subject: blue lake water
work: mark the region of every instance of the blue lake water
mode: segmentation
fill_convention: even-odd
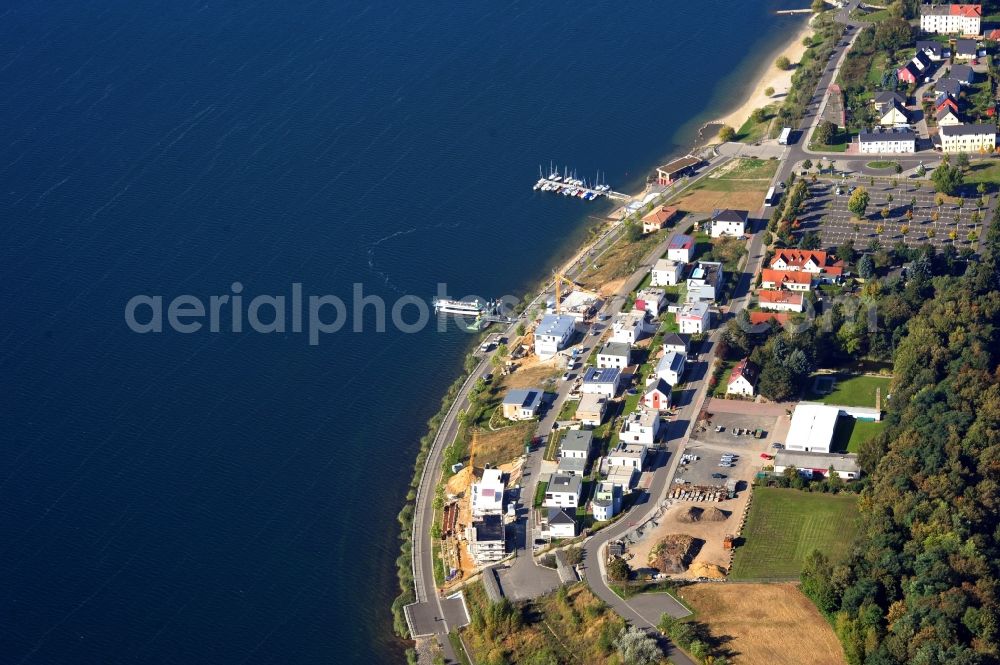
[[[302,333],[135,334],[124,323],[125,302],[137,294],[207,298],[242,283],[244,296],[288,294],[295,282],[308,294],[350,295],[356,282],[370,295],[430,297],[442,281],[454,296],[518,294],[544,277],[606,206],[531,192],[539,164],[555,160],[589,176],[600,169],[618,190],[636,186],[656,163],[690,141],[700,123],[739,99],[761,64],[804,19],[774,17],[773,10],[804,4],[784,1],[467,3],[54,0],[8,0],[0,10],[0,419],[0,663],[280,663],[391,662],[401,659],[402,643],[392,637],[389,605],[396,592],[397,523],[418,442],[444,390],[458,373],[469,338],[460,331],[329,335],[312,347]]]

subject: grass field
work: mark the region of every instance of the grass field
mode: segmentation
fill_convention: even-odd
[[[839,642],[830,623],[826,621],[809,599],[804,596],[795,584],[729,584],[703,583],[682,588],[679,592],[683,601],[696,611],[694,620],[707,626],[712,636],[724,636],[720,649],[728,654],[732,663],[766,663],[770,665],[841,665],[846,662]]]
[[[834,390],[827,394],[819,394],[812,392],[813,387],[810,383],[807,399],[833,405],[866,407],[875,408],[875,401],[876,389],[881,388],[881,396],[884,404],[891,379],[886,377],[837,375]]]
[[[847,494],[835,495],[805,492],[799,490],[763,487],[755,489],[750,513],[743,531],[743,544],[736,549],[730,576],[733,580],[748,579],[798,579],[804,559],[814,549],[822,550],[833,562],[839,562],[846,557],[856,530],[856,496]]]
[[[862,443],[880,433],[885,427],[885,421],[874,422],[870,421],[863,421],[848,417],[842,417],[838,420],[831,446],[832,451],[858,453]]]
[[[973,162],[965,175],[964,181],[965,185],[962,189],[963,195],[978,197],[976,190],[977,183],[985,183],[988,192],[996,192],[998,188],[997,183],[1000,182],[1000,163],[993,161],[985,162]]]
[[[740,159],[729,162],[700,180],[670,203],[682,210],[692,212],[708,212],[720,208],[747,209],[753,210],[760,206],[768,188],[770,180],[777,171],[778,160]]]

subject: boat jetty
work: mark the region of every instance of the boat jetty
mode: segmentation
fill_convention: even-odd
[[[599,172],[593,182],[588,183],[586,179],[578,178],[575,171],[571,171],[565,166],[562,173],[550,165],[548,176],[543,174],[542,166],[539,166],[539,178],[533,188],[536,191],[552,192],[589,201],[605,196],[611,199],[624,200],[630,198],[626,195],[613,191],[610,186],[603,182]]]
[[[509,316],[503,314],[501,300],[483,302],[478,299],[456,300],[441,298],[434,298],[433,303],[435,311],[440,315],[454,314],[464,317],[475,317],[474,321],[466,327],[471,330],[481,330],[493,323],[510,323],[514,320]]]

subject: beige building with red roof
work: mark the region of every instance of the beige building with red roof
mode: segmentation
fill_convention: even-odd
[[[647,214],[642,218],[643,232],[645,234],[652,233],[663,229],[669,221],[676,216],[678,209],[674,207],[664,205],[656,208]]]
[[[813,275],[807,272],[799,271],[778,270],[769,268],[762,269],[762,288],[771,290],[780,289],[785,289],[793,291],[811,291]]]
[[[982,4],[945,4],[943,5],[922,5],[920,11],[920,27],[923,32],[941,34],[979,35],[981,30]]]
[[[727,394],[751,397],[755,394],[757,382],[759,377],[759,368],[747,359],[742,359],[733,369],[729,378],[727,386]]]
[[[770,262],[770,268],[781,271],[799,271],[818,276],[823,281],[835,281],[841,277],[843,273],[844,265],[842,261],[831,261],[832,257],[827,252],[818,250],[806,250],[792,248],[788,249],[778,249]]]
[[[763,290],[758,293],[758,300],[760,308],[769,310],[780,311],[802,312],[804,309],[804,293],[784,290]]]

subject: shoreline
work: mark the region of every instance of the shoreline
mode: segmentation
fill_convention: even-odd
[[[794,65],[799,62],[806,50],[802,40],[814,32],[811,24],[812,18],[794,34],[790,40],[776,50],[764,61],[765,65],[753,79],[757,82],[750,88],[749,93],[740,104],[727,113],[705,123],[702,127],[702,131],[712,125],[730,125],[737,131],[749,118],[755,109],[783,100],[791,87],[791,80],[796,68],[781,70],[776,67],[775,60],[784,55]],[[767,87],[773,87],[775,92],[769,97],[763,93]]]

